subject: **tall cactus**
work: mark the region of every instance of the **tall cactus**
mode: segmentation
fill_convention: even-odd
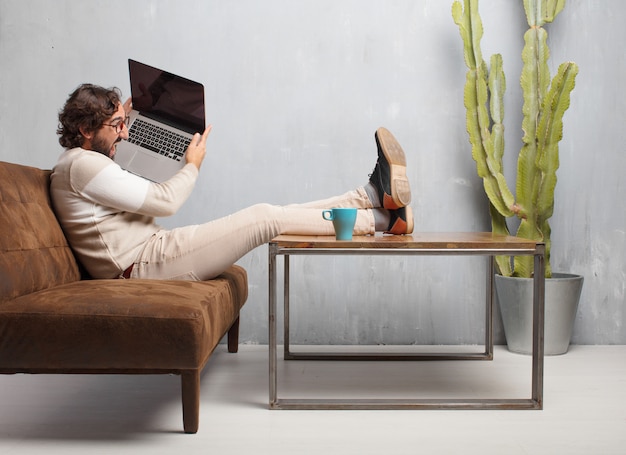
[[[517,236],[544,242],[546,246],[546,277],[551,277],[550,256],[550,227],[548,220],[553,214],[556,174],[559,164],[558,144],[563,134],[563,116],[570,104],[570,94],[574,87],[578,66],[572,62],[562,63],[552,81],[548,66],[549,52],[544,24],[552,22],[565,6],[565,0],[523,0],[529,28],[524,37],[525,43],[522,53],[523,66],[520,81],[523,93],[523,145],[519,153],[515,197],[511,192],[503,174],[502,158],[504,153],[503,98],[506,85],[501,54],[492,55],[489,69],[482,57],[480,45],[483,29],[478,9],[478,0],[464,0],[464,6],[457,0],[452,5],[453,19],[458,26],[464,45],[464,58],[468,68],[464,93],[467,128],[478,175],[482,178],[485,191],[489,198],[492,232],[509,234],[505,218],[517,215],[521,220]],[[533,270],[532,256],[517,256],[512,263],[509,257],[496,257],[499,272],[507,276],[531,277]]]

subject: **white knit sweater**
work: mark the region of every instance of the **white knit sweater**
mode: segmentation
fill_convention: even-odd
[[[189,196],[196,182],[199,170],[192,164],[188,164],[172,178],[160,184],[151,182],[126,171],[105,155],[79,148],[64,151],[53,171],[51,178],[51,195],[56,214],[72,249],[93,278],[115,278],[132,264],[142,250],[145,243],[152,235],[162,228],[155,223],[154,217],[171,216],[178,210]]]

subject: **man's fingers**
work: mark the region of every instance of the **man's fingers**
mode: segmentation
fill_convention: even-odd
[[[210,132],[212,129],[212,125],[208,125],[204,131],[201,137],[201,141],[202,143],[206,143],[208,137]]]
[[[131,112],[132,108],[132,98],[129,97],[124,103],[123,106],[124,109],[126,114],[128,114]]]

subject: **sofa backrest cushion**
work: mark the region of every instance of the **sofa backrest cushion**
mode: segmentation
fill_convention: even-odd
[[[49,192],[50,171],[3,162],[0,162],[0,302],[37,291],[80,279],[80,270],[52,209]]]

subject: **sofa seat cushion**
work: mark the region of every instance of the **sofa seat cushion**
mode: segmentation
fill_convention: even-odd
[[[234,265],[225,273],[213,280],[200,282],[143,280],[95,280],[77,281],[19,297],[0,304],[0,369],[32,369],[43,370],[67,369],[86,370],[197,369],[203,367],[212,351],[236,319],[247,297],[246,270]]]

